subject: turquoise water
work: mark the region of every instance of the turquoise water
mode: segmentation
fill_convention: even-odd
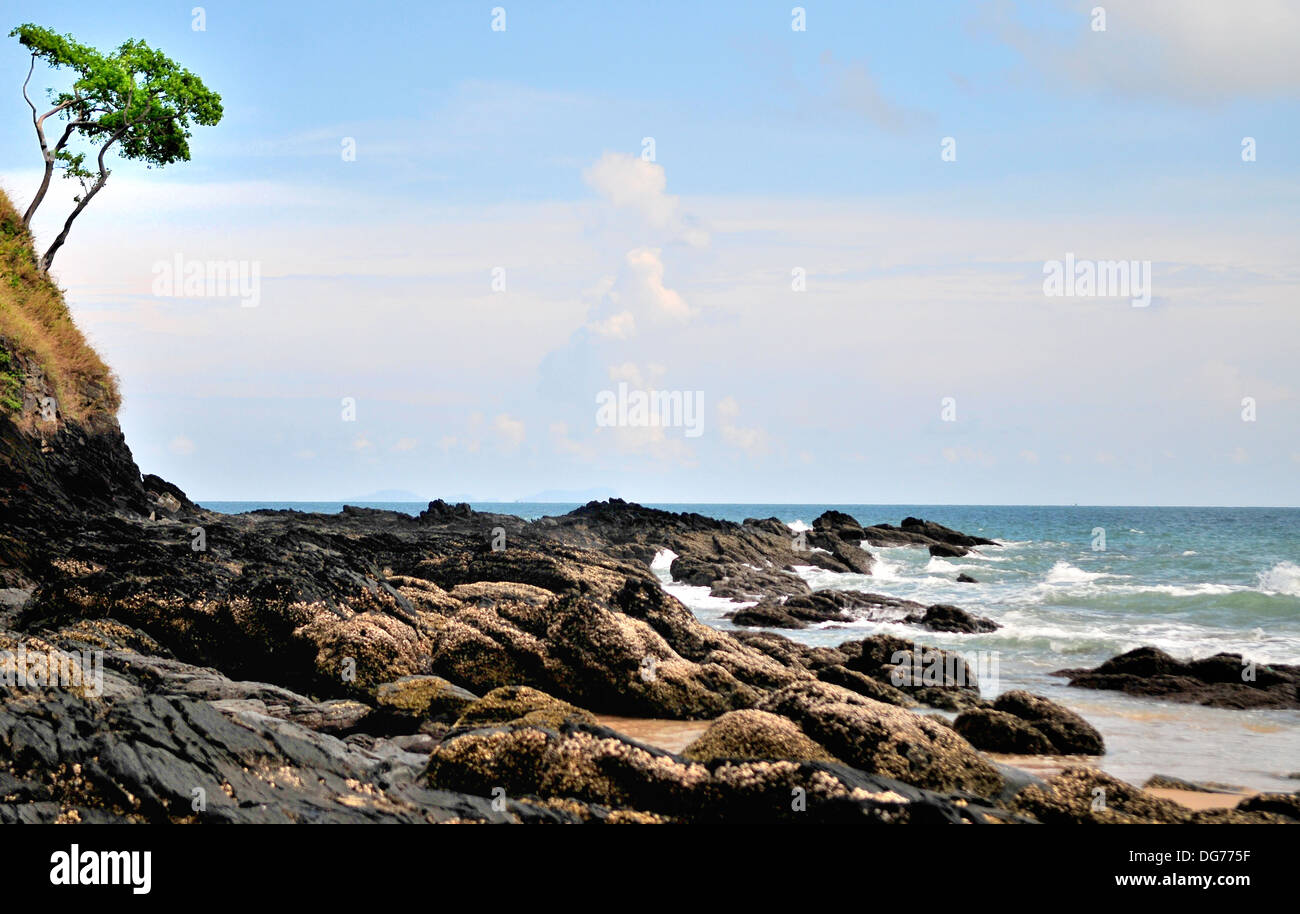
[[[1153,772],[1266,789],[1296,790],[1300,783],[1284,776],[1300,769],[1300,711],[1224,711],[1070,688],[1049,672],[1066,667],[1092,666],[1115,654],[1142,645],[1154,645],[1182,659],[1234,651],[1261,662],[1300,664],[1300,508],[1206,508],[877,505],[687,505],[655,506],[731,520],[774,516],[797,527],[831,508],[849,513],[865,524],[894,523],[910,514],[1003,542],[957,559],[939,559],[910,547],[870,548],[879,561],[872,575],[835,574],[809,568],[804,573],[813,587],[868,590],[930,603],[950,602],[998,621],[1004,628],[986,635],[925,635],[923,641],[980,658],[996,657],[997,680],[985,692],[1027,687],[1075,708],[1102,731],[1109,749],[1101,765],[1120,777],[1140,782]],[[789,632],[797,641],[831,645],[878,631],[916,638],[912,627],[867,621]],[[708,596],[707,589],[673,584],[660,566],[664,586],[710,625],[731,628],[722,615],[736,605]],[[565,513],[576,504],[480,503],[474,508],[531,518]],[[212,503],[206,506],[228,512],[270,507],[336,512],[343,503]],[[367,504],[416,514],[425,504]],[[960,571],[979,579],[979,584],[956,584]]]

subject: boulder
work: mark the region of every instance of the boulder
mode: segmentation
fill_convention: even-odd
[[[1012,690],[999,695],[993,706],[994,710],[1007,713],[1029,723],[1051,743],[1054,754],[1063,755],[1100,755],[1105,753],[1104,742],[1100,733],[1079,715],[1050,700],[1023,690]]]
[[[916,624],[933,631],[960,633],[985,633],[998,630],[1001,626],[990,619],[972,614],[955,606],[944,604],[937,604],[927,608],[923,613],[910,615],[904,620],[912,624]]]
[[[454,724],[454,728],[476,728],[517,721],[535,726],[557,728],[567,721],[595,723],[595,717],[589,712],[537,690],[524,686],[508,686],[494,689],[482,698],[464,706],[461,714]]]
[[[920,715],[861,696],[841,687],[822,682],[799,682],[767,696],[758,707],[793,720],[803,732],[838,758],[865,772],[887,776],[934,790],[966,790],[982,796],[997,795],[1003,784],[1002,776],[965,741],[952,731]]]
[[[833,757],[822,747],[806,736],[792,721],[777,715],[754,709],[726,713],[715,720],[702,735],[683,750],[682,757],[693,761],[708,762],[720,759],[741,759],[803,761],[834,761]]]

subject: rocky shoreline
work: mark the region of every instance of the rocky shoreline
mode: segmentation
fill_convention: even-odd
[[[610,500],[533,522],[434,501],[418,517],[353,507],[334,516],[265,510],[232,517],[204,510],[157,476],[141,476],[112,418],[43,421],[32,407],[0,424],[0,822],[421,822],[1280,822],[1300,819],[1294,795],[1254,797],[1232,810],[1186,810],[1090,768],[1070,768],[1046,781],[988,758],[986,751],[1092,756],[1105,752],[1100,735],[1076,714],[1040,696],[1015,691],[989,701],[960,656],[886,634],[813,649],[770,630],[871,613],[933,631],[984,631],[995,624],[948,605],[925,606],[872,593],[813,591],[795,570],[805,566],[870,574],[870,544],[907,544],[943,555],[993,543],[917,519],[865,528],[849,516],[827,511],[801,536],[774,518],[733,523]],[[648,564],[665,549],[673,551],[672,577],[751,604],[732,619],[754,629],[730,633],[707,626],[661,587]],[[599,721],[595,715],[707,722],[699,736],[677,754],[634,739]],[[93,655],[99,675],[71,685],[52,675]],[[39,402],[41,378],[29,376],[26,404]],[[1110,798],[1103,809],[1092,808],[1097,786]]]

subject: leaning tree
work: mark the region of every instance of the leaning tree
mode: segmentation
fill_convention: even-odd
[[[47,271],[78,217],[105,184],[110,174],[104,159],[113,147],[121,158],[142,161],[150,168],[190,160],[190,123],[208,126],[218,124],[223,114],[220,96],[208,90],[199,78],[141,40],[128,40],[111,53],[102,53],[46,28],[24,23],[9,33],[31,52],[31,63],[22,91],[30,108],[45,168],[41,183],[22,219],[27,227],[47,194],[54,171],[61,168],[65,178],[79,180],[82,191],[74,197],[75,206],[60,231],[43,256],[41,265]],[[48,90],[50,108],[42,113],[27,92],[38,59],[52,69],[67,68],[76,76],[67,90]],[[47,136],[46,123],[52,116],[63,129],[51,146]],[[87,166],[87,155],[93,155],[93,166]]]

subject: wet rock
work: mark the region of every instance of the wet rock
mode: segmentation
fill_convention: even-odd
[[[954,729],[974,747],[983,751],[1023,755],[1044,755],[1053,753],[1053,744],[1031,724],[1007,712],[982,708],[964,711],[953,722]]]
[[[1100,755],[1104,753],[1104,741],[1099,732],[1080,716],[1059,704],[1042,697],[1023,690],[1012,690],[999,695],[993,705],[993,710],[1010,714],[1028,723],[1050,742],[1053,754],[1064,755]]]
[[[957,582],[962,583],[979,583],[979,581],[966,573],[959,573],[956,579]]]
[[[1240,812],[1251,813],[1261,813],[1277,815],[1295,821],[1300,821],[1300,794],[1292,793],[1267,793],[1248,797],[1239,804],[1237,808]]]
[[[810,624],[784,609],[783,605],[775,601],[765,601],[754,606],[740,609],[726,615],[735,625],[751,627],[781,628],[788,629],[804,629]],[[848,621],[849,617],[845,616],[841,621]]]
[[[947,710],[959,710],[980,705],[980,687],[976,675],[960,654],[909,641],[891,635],[877,635],[862,640],[842,643],[836,649],[845,656],[844,666],[899,689],[916,701]]]
[[[944,604],[937,604],[927,608],[923,613],[910,615],[904,620],[909,623],[916,624],[933,631],[963,633],[984,633],[998,630],[1001,626],[990,619],[972,614],[955,606]]]
[[[1072,687],[1122,691],[1129,694],[1230,709],[1300,709],[1300,666],[1253,664],[1237,654],[1223,653],[1189,662],[1182,662],[1155,648],[1142,647],[1110,659],[1094,669],[1061,670],[1053,674],[1069,678]]]
[[[486,798],[424,788],[376,755],[284,720],[251,712],[223,715],[207,702],[152,696],[109,703],[92,703],[62,694],[43,699],[0,703],[0,741],[8,787],[0,804],[0,821],[62,821],[282,823],[297,822],[564,821],[563,817],[515,803],[498,812]]]
[[[997,542],[989,539],[968,535],[936,523],[912,517],[904,518],[899,528],[884,523],[863,528],[863,537],[870,545],[879,546],[911,545],[920,547],[945,546],[957,551],[945,554],[964,555],[973,547],[984,545],[997,546]]]
[[[827,589],[804,595],[791,596],[781,601],[765,600],[754,606],[736,611],[728,616],[737,625],[790,628],[799,629],[808,625],[832,622],[845,623],[857,620],[884,621],[903,621],[907,614],[925,608],[915,601],[860,591]]]
[[[1172,789],[1196,792],[1211,793],[1225,793],[1234,794],[1244,792],[1243,788],[1210,782],[1194,782],[1167,775],[1154,774],[1143,785],[1144,789],[1158,788],[1163,789]]]
[[[914,707],[917,703],[902,691],[886,682],[871,678],[862,673],[837,664],[819,667],[816,674],[819,680],[848,689],[856,693],[880,702],[906,708]]]

